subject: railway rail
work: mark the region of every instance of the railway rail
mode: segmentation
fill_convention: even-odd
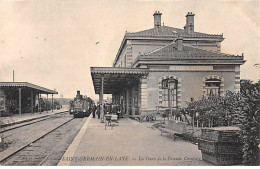
[[[42,117],[40,117],[36,119],[30,119],[27,121],[22,122],[18,123],[16,123],[12,125],[5,127],[1,126],[0,134],[1,134],[8,131],[22,127],[36,123],[49,119],[55,116],[60,115],[67,113],[69,112],[67,111],[63,111],[65,112],[61,112],[54,114]]]
[[[0,165],[5,166],[24,166],[24,165],[28,166],[43,165],[57,148],[58,147],[62,144],[67,137],[66,136],[71,129],[71,126],[76,126],[74,125],[78,123],[74,118],[71,118],[48,132],[40,137],[27,144],[21,148],[11,154],[0,161]],[[76,123],[74,124],[68,125],[71,123]]]

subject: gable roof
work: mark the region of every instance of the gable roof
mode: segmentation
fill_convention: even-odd
[[[132,65],[135,65],[138,61],[143,60],[172,60],[170,61],[179,60],[200,60],[204,61],[223,60],[229,61],[233,60],[234,61],[238,61],[237,63],[243,64],[246,61],[242,60],[244,59],[243,53],[242,56],[236,55],[231,55],[223,53],[213,52],[215,51],[210,51],[195,47],[194,46],[184,45],[183,46],[182,50],[178,50],[177,48],[177,44],[176,43],[172,43],[163,47],[148,53],[141,55],[139,55],[133,63]]]

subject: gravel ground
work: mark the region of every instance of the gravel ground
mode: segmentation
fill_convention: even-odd
[[[71,121],[65,124],[49,134],[45,136],[41,139],[32,144],[16,154],[16,155],[8,159],[6,162],[2,163],[2,165],[17,166],[25,165],[28,166],[32,166],[39,165],[41,162],[41,165],[48,165],[48,166],[52,165],[57,165],[57,164],[70,144],[71,143],[81,127],[83,123],[84,125],[85,119],[80,118],[82,119],[74,119]]]
[[[4,151],[0,152],[0,160],[1,160],[10,154],[11,154],[22,147],[36,139],[45,134],[49,131],[55,128],[66,121],[72,118],[72,116],[68,115],[68,113],[65,115],[60,115],[52,116],[52,118],[36,123],[27,126],[23,126],[23,127],[8,131],[4,133],[5,141],[6,142],[8,143],[8,147]]]
[[[66,129],[66,134],[63,139],[55,149],[49,157],[42,165],[45,166],[56,166],[63,155],[66,151],[68,147],[69,147],[73,140],[76,136],[84,123],[86,120],[86,118],[76,118],[78,119],[74,119],[74,121],[70,124],[71,126],[67,131]]]

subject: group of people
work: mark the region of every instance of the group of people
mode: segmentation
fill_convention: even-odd
[[[118,120],[121,115],[122,117],[121,111],[121,107],[119,105],[113,104],[104,104],[103,107],[104,114],[116,114],[118,118]],[[97,106],[94,104],[92,111],[93,118],[97,117],[96,116],[97,113],[98,119],[100,119],[100,114],[101,116],[100,109],[101,107],[99,103]]]

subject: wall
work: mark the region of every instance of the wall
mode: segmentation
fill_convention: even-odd
[[[132,60],[134,61],[137,57],[138,55],[151,52],[162,47],[167,45],[173,42],[173,40],[163,40],[165,41],[161,40],[132,40],[132,48],[133,46],[132,53]]]
[[[216,75],[220,76],[224,78],[224,92],[228,91],[226,90],[234,91],[235,79],[235,72],[214,71],[208,72],[210,71],[197,71],[199,72],[191,71],[169,71],[161,72],[157,70],[155,71],[151,70],[148,77],[147,83],[147,87],[148,109],[155,109],[159,102],[158,101],[159,94],[158,93],[158,79],[166,75],[173,75],[178,77],[181,78],[181,105],[184,106],[187,104],[184,102],[189,102],[191,98],[194,98],[194,100],[198,100],[203,95],[203,91],[202,82],[204,77],[208,75]]]
[[[132,45],[131,40],[127,40],[125,45],[123,46],[122,51],[117,62],[116,61],[115,67],[129,67],[131,66],[133,61],[132,58]]]

